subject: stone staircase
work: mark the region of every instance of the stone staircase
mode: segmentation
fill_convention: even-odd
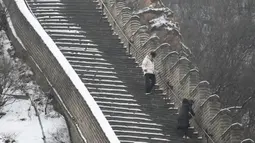
[[[177,117],[177,110],[160,88],[156,86],[153,96],[146,96],[144,93],[144,83],[143,74],[141,69],[133,57],[126,52],[117,35],[113,35],[113,31],[101,9],[98,7],[98,3],[90,0],[27,0],[29,6],[33,13],[46,31],[54,41],[84,83],[104,114],[119,139],[123,143],[140,142],[149,143],[165,143],[169,142],[174,143],[181,143],[185,141],[176,131]],[[197,143],[201,141],[197,139],[198,135],[190,128],[190,132],[193,138],[185,142]]]

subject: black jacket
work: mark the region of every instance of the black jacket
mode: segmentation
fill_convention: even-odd
[[[188,128],[189,124],[189,118],[190,120],[192,116],[189,114],[193,114],[191,115],[195,116],[195,114],[192,108],[192,105],[188,103],[184,103],[186,104],[182,104],[181,108],[179,112],[178,123],[178,127],[181,128]]]

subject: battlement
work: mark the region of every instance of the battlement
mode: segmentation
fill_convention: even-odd
[[[195,101],[194,107],[196,115],[193,124],[202,136],[206,139],[204,131],[208,133],[215,142],[219,143],[224,142],[229,143],[254,142],[249,139],[244,140],[243,134],[244,129],[241,123],[232,123],[231,112],[227,109],[221,109],[222,106],[218,95],[212,95],[209,85],[209,82],[200,80],[199,71],[188,58],[191,53],[188,47],[183,44],[181,40],[182,39],[178,24],[174,22],[172,11],[170,9],[163,7],[160,8],[146,7],[142,4],[143,9],[136,12],[132,11],[133,8],[127,6],[125,0],[110,0],[107,4],[107,9],[103,9],[108,18],[108,19],[114,30],[119,36],[125,47],[129,49],[130,53],[135,57],[137,62],[141,63],[144,57],[149,51],[154,50],[158,55],[155,61],[156,68],[160,72],[157,76],[157,82],[174,102],[179,107],[181,103],[181,99],[185,98],[192,99]],[[171,90],[168,85],[169,83],[174,87]],[[111,16],[107,10],[109,8]],[[104,6],[101,2],[101,6],[104,7]],[[115,19],[118,24],[115,23]]]

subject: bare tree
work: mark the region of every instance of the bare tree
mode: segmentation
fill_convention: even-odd
[[[3,30],[0,33],[0,107],[4,105],[8,100],[9,99],[14,97],[21,98],[25,96],[26,95],[16,95],[15,92],[18,91],[22,91],[24,87],[25,89],[26,84],[29,80],[31,73],[27,73],[27,66],[26,66],[19,60],[10,56],[9,52],[13,50]]]
[[[163,0],[165,4],[173,8],[179,17],[177,18],[180,23],[181,31],[184,39],[184,43],[192,50],[194,56],[192,58],[193,62],[199,67],[202,77],[210,82],[213,92],[219,94],[222,102],[225,107],[232,106],[242,106],[242,109],[237,118],[240,118],[245,115],[249,116],[249,121],[246,129],[250,134],[254,134],[255,122],[254,99],[255,83],[255,40],[255,19],[254,15],[255,11],[255,0],[249,0],[187,0],[171,1]]]

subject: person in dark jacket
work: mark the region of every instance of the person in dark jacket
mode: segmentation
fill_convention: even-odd
[[[190,103],[190,101],[188,99],[184,98],[182,102],[182,105],[179,111],[178,124],[178,125],[177,129],[181,129],[184,133],[184,134],[183,138],[188,139],[189,139],[188,134],[189,120],[190,120],[192,116],[191,115],[195,116],[193,115],[195,115]]]

